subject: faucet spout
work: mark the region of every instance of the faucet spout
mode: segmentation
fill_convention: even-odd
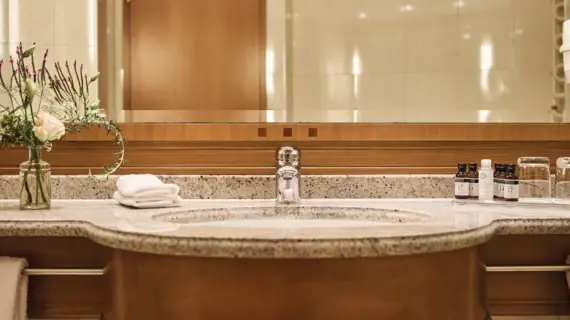
[[[297,204],[301,202],[300,193],[300,182],[301,174],[299,168],[299,153],[294,147],[284,147],[278,150],[276,180],[276,191],[277,195],[276,202],[279,204]]]

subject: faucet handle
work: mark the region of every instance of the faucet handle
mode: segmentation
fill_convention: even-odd
[[[297,168],[299,167],[300,163],[300,158],[299,151],[293,147],[287,146],[279,149],[277,155],[277,167],[280,168],[286,166],[291,166]]]

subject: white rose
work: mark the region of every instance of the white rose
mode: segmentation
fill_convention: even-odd
[[[65,133],[65,127],[63,123],[58,119],[51,115],[45,112],[41,112],[37,117],[33,131],[38,140],[43,142],[57,140],[61,138]]]

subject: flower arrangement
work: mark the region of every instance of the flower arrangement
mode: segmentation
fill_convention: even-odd
[[[0,94],[5,94],[9,102],[8,106],[0,104],[0,147],[26,146],[30,151],[30,160],[22,164],[20,168],[22,179],[20,204],[22,208],[45,208],[50,206],[51,190],[49,180],[49,166],[41,160],[41,149],[51,150],[53,141],[59,140],[67,133],[78,132],[85,128],[95,126],[103,128],[114,137],[114,142],[119,148],[113,164],[103,167],[103,175],[107,176],[117,172],[124,161],[124,143],[119,125],[99,114],[99,101],[90,97],[90,86],[96,82],[99,75],[88,77],[83,70],[83,65],[78,66],[76,61],[71,65],[66,61],[63,66],[57,61],[51,71],[47,66],[48,49],[43,55],[43,59],[36,66],[35,45],[25,50],[21,43],[17,46],[15,60],[11,55],[9,64],[0,59]]]

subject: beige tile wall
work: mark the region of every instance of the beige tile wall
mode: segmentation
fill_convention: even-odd
[[[45,49],[49,49],[48,63],[51,68],[54,62],[73,61],[77,60],[78,64],[84,64],[84,70],[90,74],[98,73],[97,60],[97,0],[0,0],[0,59],[8,61],[10,54],[14,54],[16,45],[21,41],[26,48],[35,41],[37,45],[37,54],[36,59],[40,61]],[[6,103],[6,97],[0,94],[0,103]],[[96,85],[89,88],[96,92]]]
[[[279,49],[285,48],[285,57],[278,79],[291,77],[291,85],[279,88],[291,92],[279,94],[283,98],[269,103],[270,108],[289,111],[295,121],[446,122],[550,122],[554,86],[552,76],[554,64],[554,26],[553,1],[541,0],[269,0],[283,5],[271,13],[268,25],[270,43],[286,41]],[[290,32],[290,38],[280,32],[277,39],[272,37],[276,30]],[[287,19],[272,18],[281,16]]]

